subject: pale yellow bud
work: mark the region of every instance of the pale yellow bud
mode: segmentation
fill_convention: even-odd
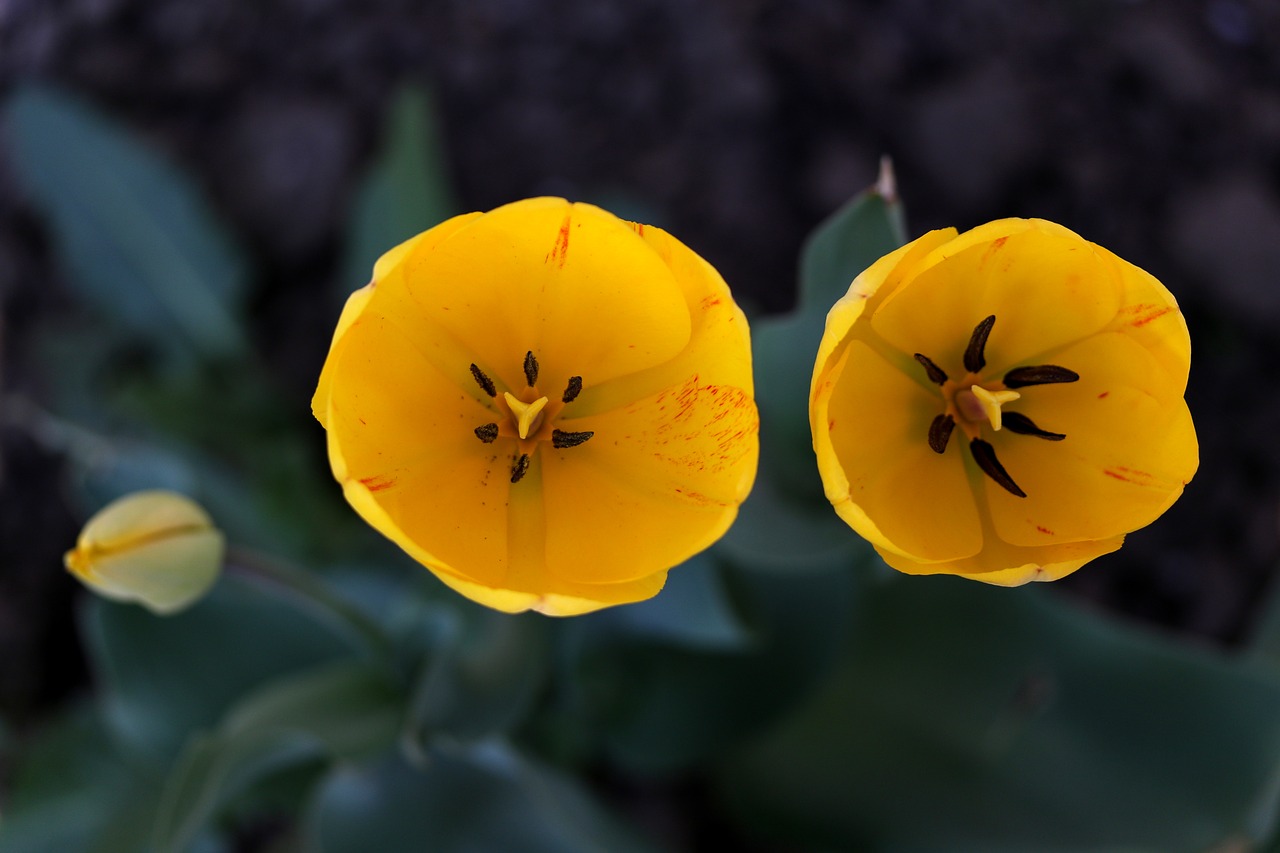
[[[64,554],[65,567],[98,594],[113,600],[138,602],[160,615],[173,614],[198,600],[216,581],[225,553],[225,538],[202,507],[182,495],[160,490],[134,493],[116,500],[95,514],[83,528],[75,548]]]

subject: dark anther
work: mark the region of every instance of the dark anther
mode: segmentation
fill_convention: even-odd
[[[1028,417],[1017,412],[1005,411],[1002,415],[1002,425],[1014,433],[1024,435],[1029,435],[1052,441],[1059,441],[1065,438],[1065,434],[1054,433],[1041,429]]]
[[[990,315],[980,322],[974,329],[963,359],[965,368],[972,373],[976,373],[982,370],[986,363],[984,352],[987,340],[995,321],[995,315]]]
[[[519,482],[526,474],[530,466],[530,456],[527,454],[521,454],[515,462],[513,466],[510,481],[513,484]]]
[[[971,454],[981,470],[994,481],[1009,492],[1018,497],[1026,497],[1026,493],[1015,483],[996,457],[994,449],[991,444],[981,439],[975,439],[970,442]]]
[[[496,397],[496,388],[493,382],[475,363],[470,364],[470,370],[477,383],[485,392],[489,397]]]
[[[941,385],[948,380],[947,374],[925,355],[915,352],[914,357],[919,363],[923,365],[929,379],[936,384]]]
[[[565,431],[557,429],[553,429],[552,434],[552,447],[561,449],[575,447],[584,443],[594,435],[594,431]]]
[[[487,444],[495,441],[499,433],[499,428],[497,423],[488,423],[474,429],[474,433],[481,441]]]
[[[929,447],[940,454],[945,451],[955,424],[953,417],[949,414],[940,414],[933,419],[929,429],[928,438]]]
[[[1007,388],[1016,388],[1035,385],[1048,384],[1068,383],[1077,381],[1080,377],[1077,373],[1069,369],[1054,365],[1040,365],[1017,368],[1009,371],[1004,377],[1004,383]]]
[[[523,368],[528,387],[534,387],[537,381],[539,368],[537,360],[532,352],[528,351],[524,359]]]
[[[571,376],[568,381],[568,385],[562,397],[562,402],[569,403],[576,399],[583,387],[581,376]]]

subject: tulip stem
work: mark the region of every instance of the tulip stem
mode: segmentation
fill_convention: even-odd
[[[314,574],[262,553],[236,546],[229,546],[226,559],[226,570],[253,582],[263,582],[283,590],[325,621],[357,639],[376,657],[388,658],[391,653],[391,644],[387,635],[374,620],[333,591],[329,584]]]

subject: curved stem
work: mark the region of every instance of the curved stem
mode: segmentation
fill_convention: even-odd
[[[327,622],[360,641],[372,655],[384,658],[391,656],[391,641],[380,626],[359,609],[334,592],[327,583],[310,573],[270,556],[238,546],[229,546],[226,559],[227,572],[237,574],[253,582],[265,582],[282,589]]]

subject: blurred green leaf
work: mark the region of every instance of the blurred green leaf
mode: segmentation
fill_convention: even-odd
[[[895,197],[883,195],[886,185],[883,177],[877,185],[861,193],[821,223],[808,238],[801,253],[799,299],[796,309],[788,315],[755,319],[752,324],[753,361],[756,380],[756,395],[761,417],[762,475],[776,483],[781,496],[814,505],[825,504],[813,452],[807,414],[809,392],[815,359],[830,307],[845,294],[854,278],[881,257],[905,243],[901,205]]]
[[[712,549],[734,564],[751,566],[763,570],[771,569],[788,574],[853,566],[868,559],[871,547],[849,529],[823,497],[820,480],[812,486],[816,494],[804,501],[794,494],[785,494],[768,471],[762,471],[732,528]],[[816,460],[811,471],[817,481]]]
[[[906,238],[903,209],[894,185],[891,165],[886,161],[881,164],[881,173],[875,185],[852,199],[822,222],[806,239],[800,258],[799,304],[801,312],[825,315],[832,305],[846,293],[853,279],[881,257],[905,244]]]
[[[370,768],[347,768],[333,775],[315,799],[307,817],[308,853],[422,853],[486,853],[493,850],[514,853],[636,853],[654,850],[568,779],[524,758],[503,745],[487,744],[462,750],[434,751],[419,770],[395,759]]]
[[[5,116],[19,181],[49,220],[71,285],[105,316],[176,358],[229,356],[243,353],[248,347],[237,317],[247,278],[242,256],[208,208],[193,183],[124,128],[81,101],[58,90],[38,85],[18,86],[7,103]]]
[[[133,853],[145,844],[146,830],[158,796],[158,780],[129,765],[115,747],[103,723],[89,707],[80,707],[48,723],[40,737],[25,750],[12,782],[12,794],[0,826],[0,853],[48,853],[55,850],[82,851],[89,853]]]
[[[1258,814],[1274,804],[1274,769],[1280,756],[1280,681],[1269,671],[1117,626],[1028,589],[1013,591],[951,578],[897,578],[862,591],[841,665],[824,688],[781,728],[724,766],[719,785],[741,820],[754,830],[815,847],[921,853],[966,851],[1066,853],[1109,851],[1205,851],[1229,838],[1259,836]]]
[[[453,195],[446,156],[433,101],[427,89],[410,86],[398,92],[390,108],[382,149],[358,193],[349,238],[348,255],[340,291],[343,300],[354,289],[367,283],[376,260],[389,249],[456,214],[458,207]]]
[[[636,639],[645,639],[699,650],[727,650],[743,648],[753,642],[753,637],[734,609],[716,561],[709,552],[703,552],[671,570],[660,595],[638,603],[602,611],[600,621],[612,621],[616,630]]]
[[[531,613],[512,615],[498,612],[456,599],[447,606],[434,609],[436,637],[422,657],[421,669],[405,721],[404,742],[420,754],[434,736],[443,734],[455,739],[474,741],[509,732],[523,721],[547,677],[550,628],[547,618]]]
[[[154,844],[158,853],[181,853],[207,822],[231,797],[265,776],[319,757],[360,760],[387,750],[395,741],[403,711],[403,696],[383,671],[365,663],[345,661],[271,682],[235,705],[215,732],[189,741],[170,775],[155,823]]]
[[[801,582],[787,575],[740,566],[726,573],[726,582],[739,619],[752,641],[736,649],[690,649],[644,635],[622,635],[606,612],[578,618],[565,627],[562,654],[567,689],[566,708],[552,720],[573,729],[558,736],[564,743],[593,732],[611,759],[639,774],[663,774],[688,768],[727,749],[771,723],[801,699],[826,674],[842,641],[855,586],[854,573],[843,567],[836,571],[806,571]]]
[[[157,617],[139,607],[109,603],[97,598],[89,600],[83,630],[92,664],[103,689],[109,724],[125,741],[162,762],[174,756],[190,733],[212,727],[239,697],[278,676],[353,653],[353,648],[334,628],[314,618],[278,590],[224,575],[208,596],[190,609],[172,617]]]
[[[9,793],[0,825],[0,853],[135,853],[148,849],[147,840],[160,795],[160,778],[119,747],[94,707],[81,704],[45,721],[39,734],[21,750],[20,759],[7,778]],[[226,853],[227,847],[209,833],[197,838],[186,853]]]

